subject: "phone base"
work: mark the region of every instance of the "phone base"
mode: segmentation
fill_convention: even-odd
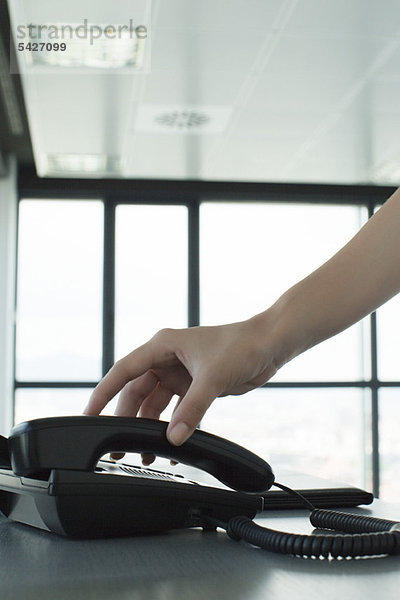
[[[101,460],[94,472],[63,470],[52,470],[48,479],[37,479],[17,476],[10,470],[0,469],[0,509],[9,519],[64,536],[78,538],[97,538],[138,535],[163,532],[168,530],[195,527],[212,528],[206,516],[227,522],[233,516],[244,515],[252,519],[263,507],[263,499],[259,496],[245,494],[193,482],[175,474]]]

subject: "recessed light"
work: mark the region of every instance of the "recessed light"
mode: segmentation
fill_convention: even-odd
[[[147,38],[143,37],[132,36],[129,31],[121,31],[119,39],[109,39],[104,36],[95,40],[91,45],[89,37],[81,39],[75,37],[68,39],[63,32],[67,24],[56,24],[41,31],[40,48],[43,43],[43,50],[37,51],[23,50],[27,68],[34,69],[38,67],[51,67],[75,69],[79,68],[102,69],[124,69],[141,70],[144,64],[144,56]],[[59,34],[55,35],[53,30],[56,26]],[[61,50],[61,43],[65,44],[65,50]],[[58,50],[53,50],[56,42]],[[105,30],[107,26],[98,26]],[[79,25],[71,26],[77,28]],[[44,23],[41,27],[46,27]]]
[[[47,154],[44,158],[44,171],[43,175],[63,175],[72,174],[77,175],[81,174],[86,176],[91,174],[96,175],[117,175],[120,171],[120,157],[116,156],[108,156],[104,154],[67,154],[61,153],[59,154]]]

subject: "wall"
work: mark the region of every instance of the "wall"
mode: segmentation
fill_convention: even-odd
[[[16,161],[8,156],[5,176],[0,177],[0,433],[7,436],[13,420],[13,358],[14,336],[15,306],[16,245],[17,233],[17,190]]]

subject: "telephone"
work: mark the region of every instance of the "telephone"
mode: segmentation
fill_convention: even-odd
[[[88,538],[146,534],[181,528],[200,527],[207,529],[223,528],[233,540],[244,540],[267,550],[306,557],[350,557],[400,553],[400,522],[318,509],[304,496],[275,481],[272,469],[264,460],[239,445],[198,429],[182,446],[172,446],[166,439],[167,422],[152,419],[102,416],[69,416],[38,419],[22,423],[13,428],[8,439],[0,436],[0,511],[10,519],[68,537]],[[263,494],[273,485],[294,496],[311,511],[310,520],[313,526],[348,533],[323,535],[297,535],[260,527],[251,520],[263,509]],[[231,489],[212,487],[189,480],[180,475],[108,461],[100,458],[110,451],[148,452],[199,468],[209,473]]]

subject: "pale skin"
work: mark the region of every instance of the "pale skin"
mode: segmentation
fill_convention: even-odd
[[[242,394],[264,384],[287,362],[313,346],[354,324],[400,291],[400,187],[348,244],[318,269],[289,289],[267,310],[245,321],[219,326],[161,330],[147,342],[117,362],[95,388],[84,413],[94,415],[99,414],[112,398],[121,391],[116,410],[117,415],[158,419],[175,394],[179,398],[167,430],[167,436],[171,444],[180,445],[191,435],[209,407],[217,397]]]

